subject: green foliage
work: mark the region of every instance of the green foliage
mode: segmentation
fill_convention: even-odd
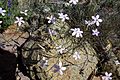
[[[20,14],[20,9],[19,9],[17,0],[10,0],[11,2],[10,1],[10,6],[7,5],[9,5],[8,0],[6,0],[2,1],[4,0],[0,1],[0,7],[4,9],[5,10],[6,10],[5,16],[0,15],[0,20],[4,21],[3,22],[1,25],[0,30],[0,32],[6,29],[9,25],[14,24],[15,19],[16,21],[15,17],[17,16],[20,17],[18,16],[23,17],[24,17],[24,20],[28,20],[28,19],[30,16],[28,15],[31,15],[29,12],[27,17],[26,15],[25,17],[23,14]],[[23,11],[24,11],[24,10],[23,9]]]
[[[5,10],[6,10],[5,16],[0,15],[0,18],[3,22],[1,26],[0,30],[4,30],[5,29],[10,25],[14,23],[14,18],[17,14],[18,16],[18,11],[17,4],[16,0],[12,0],[11,2],[11,6],[9,8],[8,5],[8,0],[6,0],[2,1],[4,0],[0,1],[0,7],[4,9]]]

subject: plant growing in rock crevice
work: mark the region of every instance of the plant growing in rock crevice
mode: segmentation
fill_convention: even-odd
[[[74,66],[78,69],[80,66],[80,71],[84,71],[86,69],[82,69],[87,65],[87,62],[90,62],[89,57],[91,57],[91,56],[89,56],[90,51],[88,52],[89,49],[94,52],[90,47],[88,43],[90,43],[94,48],[97,52],[97,54],[92,55],[93,59],[96,55],[102,62],[99,64],[107,62],[111,58],[109,55],[109,51],[111,48],[110,42],[107,36],[110,34],[104,34],[110,31],[113,26],[108,28],[111,17],[109,17],[110,15],[114,16],[116,14],[111,13],[111,14],[106,11],[106,14],[103,12],[106,7],[102,7],[101,5],[103,5],[102,1],[97,0],[99,1],[90,2],[93,0],[88,1],[88,3],[81,4],[76,0],[77,1],[69,0],[71,1],[66,1],[65,3],[43,4],[36,3],[35,5],[32,5],[33,14],[30,18],[26,18],[27,21],[29,25],[29,29],[23,20],[22,16],[24,15],[24,18],[27,14],[27,10],[19,11],[22,14],[14,16],[18,20],[14,22],[17,23],[20,29],[24,27],[24,31],[28,32],[29,36],[28,41],[23,44],[25,45],[22,45],[21,50],[23,51],[23,55],[28,58],[24,59],[26,63],[26,64],[39,67],[40,71],[41,73],[41,71],[45,72],[45,74],[53,69],[54,65],[58,64],[59,63],[60,65],[56,67],[60,73],[61,74],[63,74],[62,70],[67,72],[67,68],[70,68],[70,66]],[[77,65],[71,61],[68,60],[74,57],[76,61],[80,61],[77,59],[81,59],[81,57],[82,53],[76,53],[76,51],[78,52],[83,51],[85,56],[84,61],[82,64]],[[41,66],[40,64],[44,65],[44,63],[48,63],[47,65],[48,69],[46,69],[46,65],[44,68],[43,65],[41,70]],[[41,61],[36,59],[42,59],[42,57],[46,57],[48,59]],[[61,68],[63,68],[61,63],[63,62],[64,64],[64,69]],[[34,72],[30,72],[31,75],[34,76]],[[31,66],[27,66],[29,71]],[[109,0],[104,0],[107,1],[109,4]],[[49,64],[49,61],[51,61],[51,64]],[[52,64],[52,59],[53,61],[54,64]],[[98,66],[98,70],[99,68],[101,66]],[[116,30],[116,27],[113,29]],[[117,17],[113,18],[116,19],[116,18]],[[35,64],[39,63],[38,64],[38,65]],[[61,62],[58,61],[63,61]],[[99,70],[98,71],[99,74]]]

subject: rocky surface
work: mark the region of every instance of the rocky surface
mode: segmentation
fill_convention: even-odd
[[[4,45],[3,46],[3,48],[1,45],[1,49],[2,48],[5,50],[9,51],[13,53],[16,51],[17,46],[19,46],[20,47],[26,40],[29,36],[27,32],[21,32],[18,27],[18,26],[14,24],[14,25],[9,26],[1,35],[0,33],[0,44]]]
[[[42,28],[44,29],[45,28],[45,24],[44,26],[40,27],[41,28],[32,33],[31,39],[25,44],[23,48],[23,53],[22,51],[26,64],[29,65],[33,65],[31,66],[31,70],[35,67],[37,69],[37,73],[36,73],[40,80],[40,77],[42,80],[47,79],[49,80],[51,78],[53,80],[71,80],[75,79],[76,80],[87,80],[90,74],[95,70],[96,66],[97,62],[98,64],[97,57],[95,55],[96,53],[94,49],[92,48],[88,42],[83,42],[81,47],[76,47],[79,45],[77,44],[73,44],[71,39],[65,38],[63,37],[66,35],[59,35],[51,36],[50,38],[49,32],[44,32],[41,33],[42,30],[43,32]],[[52,25],[48,28],[56,30],[55,29],[61,30],[59,31],[61,32],[59,33],[64,34],[63,32],[66,32],[68,29],[68,25],[65,23],[61,23],[63,22],[59,21],[54,25]],[[56,63],[57,65],[60,59],[65,67],[66,65],[67,69],[64,71],[64,75],[60,75],[59,73],[54,73],[54,66]],[[44,67],[39,65],[36,65],[38,62],[42,60],[42,57],[46,57],[46,58],[48,61],[48,66]],[[63,49],[64,47],[65,49],[63,54],[61,54],[57,51],[56,46],[60,46],[58,45],[62,45]],[[73,57],[73,55],[75,51],[79,52],[80,58],[81,59],[75,60]],[[34,80],[35,78],[35,74],[31,72],[31,75]],[[37,35],[41,36],[42,39],[40,39]],[[75,46],[76,48],[73,51],[73,49]],[[45,36],[47,37],[45,39],[43,36]],[[46,35],[47,33],[49,36],[46,36]],[[51,38],[52,38],[53,41],[51,41]],[[42,75],[41,72],[44,72]],[[59,37],[61,36],[61,38]]]

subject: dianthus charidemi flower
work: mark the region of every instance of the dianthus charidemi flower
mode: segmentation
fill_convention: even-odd
[[[75,60],[80,59],[80,57],[79,52],[76,52],[73,54],[73,58],[75,58]]]
[[[64,53],[65,49],[66,48],[61,47],[63,46],[61,45],[57,47],[56,46],[57,51],[61,54]]]
[[[78,0],[70,0],[69,3],[71,3],[75,5],[78,3]]]
[[[47,17],[48,21],[48,23],[51,23],[55,24],[55,22],[56,18],[51,15],[51,17]]]
[[[87,26],[90,26],[94,24],[96,22],[92,21],[89,21],[85,20],[85,24],[87,24]]]
[[[116,65],[120,65],[120,63],[117,59],[116,61],[114,61]]]
[[[24,23],[23,18],[23,17],[18,18],[20,17],[16,17],[17,20],[13,23],[17,23],[19,27],[20,26],[21,26],[22,23]]]
[[[1,7],[0,10],[0,15],[1,13],[3,17],[4,16],[6,11],[7,10],[3,10]]]
[[[94,16],[92,16],[92,18],[96,24],[96,26],[99,26],[100,24],[101,21],[102,23],[102,19],[99,19],[100,16],[98,15]]]
[[[59,72],[61,74],[59,75],[63,75],[63,71],[67,70],[65,69],[67,68],[62,66],[62,62],[60,60],[58,65],[54,65],[55,70],[53,71],[55,72]]]
[[[38,66],[40,66],[44,67],[48,65],[48,60],[44,57],[43,56],[42,60],[37,63]]]
[[[28,10],[24,10],[26,11],[20,11],[20,13],[25,15],[26,17],[27,15]]]
[[[76,29],[71,29],[72,32],[73,30],[72,36],[81,37],[83,37],[82,33],[83,35],[83,31],[80,30],[80,28],[74,28]]]
[[[61,18],[64,23],[65,20],[69,20],[69,18],[67,14],[59,13],[58,13],[60,20]]]
[[[19,72],[18,75],[20,78],[20,80],[30,80],[27,76],[23,76],[25,75],[21,72]]]
[[[102,76],[102,80],[112,80],[112,76],[111,78],[112,74],[112,73],[107,74],[109,73],[107,72],[105,72],[105,76]]]
[[[92,30],[92,33],[93,31],[92,35],[98,36],[100,32],[99,33],[98,29]]]

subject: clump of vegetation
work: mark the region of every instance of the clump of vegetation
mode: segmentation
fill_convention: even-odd
[[[23,16],[25,21],[26,20],[27,20],[29,16],[24,16],[26,15],[19,13],[22,11],[19,10],[18,3],[16,0],[2,0],[0,1],[0,5],[1,11],[3,10],[4,11],[2,16],[2,14],[0,14],[0,21],[2,21],[2,23],[0,25],[0,32],[3,32],[6,28],[7,30],[7,27],[13,24],[14,24],[15,20],[15,17],[18,16]],[[1,13],[2,13],[3,12],[1,12]]]
[[[62,66],[62,61],[59,60],[64,58],[69,51],[75,60],[81,59],[79,54],[76,50],[77,48],[82,46],[86,44],[84,43],[87,42],[96,50],[97,54],[94,55],[98,57],[97,74],[101,74],[105,73],[105,76],[101,77],[104,79],[112,79],[112,72],[109,73],[105,71],[104,66],[105,68],[105,63],[109,61],[112,58],[109,53],[114,44],[114,47],[120,47],[115,44],[112,43],[114,43],[111,39],[111,33],[115,34],[119,37],[118,33],[119,34],[120,32],[118,30],[120,29],[119,24],[120,26],[119,19],[120,17],[119,14],[120,13],[119,6],[120,3],[119,0],[112,1],[114,0],[88,0],[84,2],[80,2],[77,0],[68,0],[64,2],[58,3],[45,3],[41,4],[37,3],[33,5],[29,6],[32,8],[30,14],[28,15],[29,10],[19,11],[17,7],[17,2],[13,0],[13,2],[9,1],[11,0],[6,1],[4,5],[2,0],[0,3],[2,9],[6,10],[5,15],[1,14],[0,15],[0,21],[2,21],[1,27],[0,29],[4,29],[10,25],[14,23],[16,23],[20,29],[24,26],[26,27],[26,23],[28,23],[30,27],[28,28],[23,28],[26,30],[23,30],[29,33],[29,38],[27,39],[28,41],[32,40],[36,42],[32,47],[34,46],[36,50],[40,49],[43,54],[37,54],[37,56],[39,56],[41,60],[38,60],[34,61],[33,56],[24,60],[27,62],[25,64],[34,66],[36,64],[42,67],[47,67],[48,65],[48,61],[52,56],[52,58],[57,57],[58,59],[57,63],[52,66],[52,67],[56,68],[56,72],[58,71],[62,76],[67,67],[63,65]],[[30,47],[32,42],[30,42],[30,45],[26,47],[24,45],[28,45],[27,41],[20,47],[23,52],[28,50],[31,49],[29,50],[33,49]],[[56,53],[53,57],[49,52],[51,48],[52,49],[57,50],[54,52],[59,54],[57,55]],[[71,41],[69,46],[65,44],[65,47],[64,44],[64,40],[69,41],[70,38],[70,42]],[[36,45],[40,47],[41,48],[36,48]]]

